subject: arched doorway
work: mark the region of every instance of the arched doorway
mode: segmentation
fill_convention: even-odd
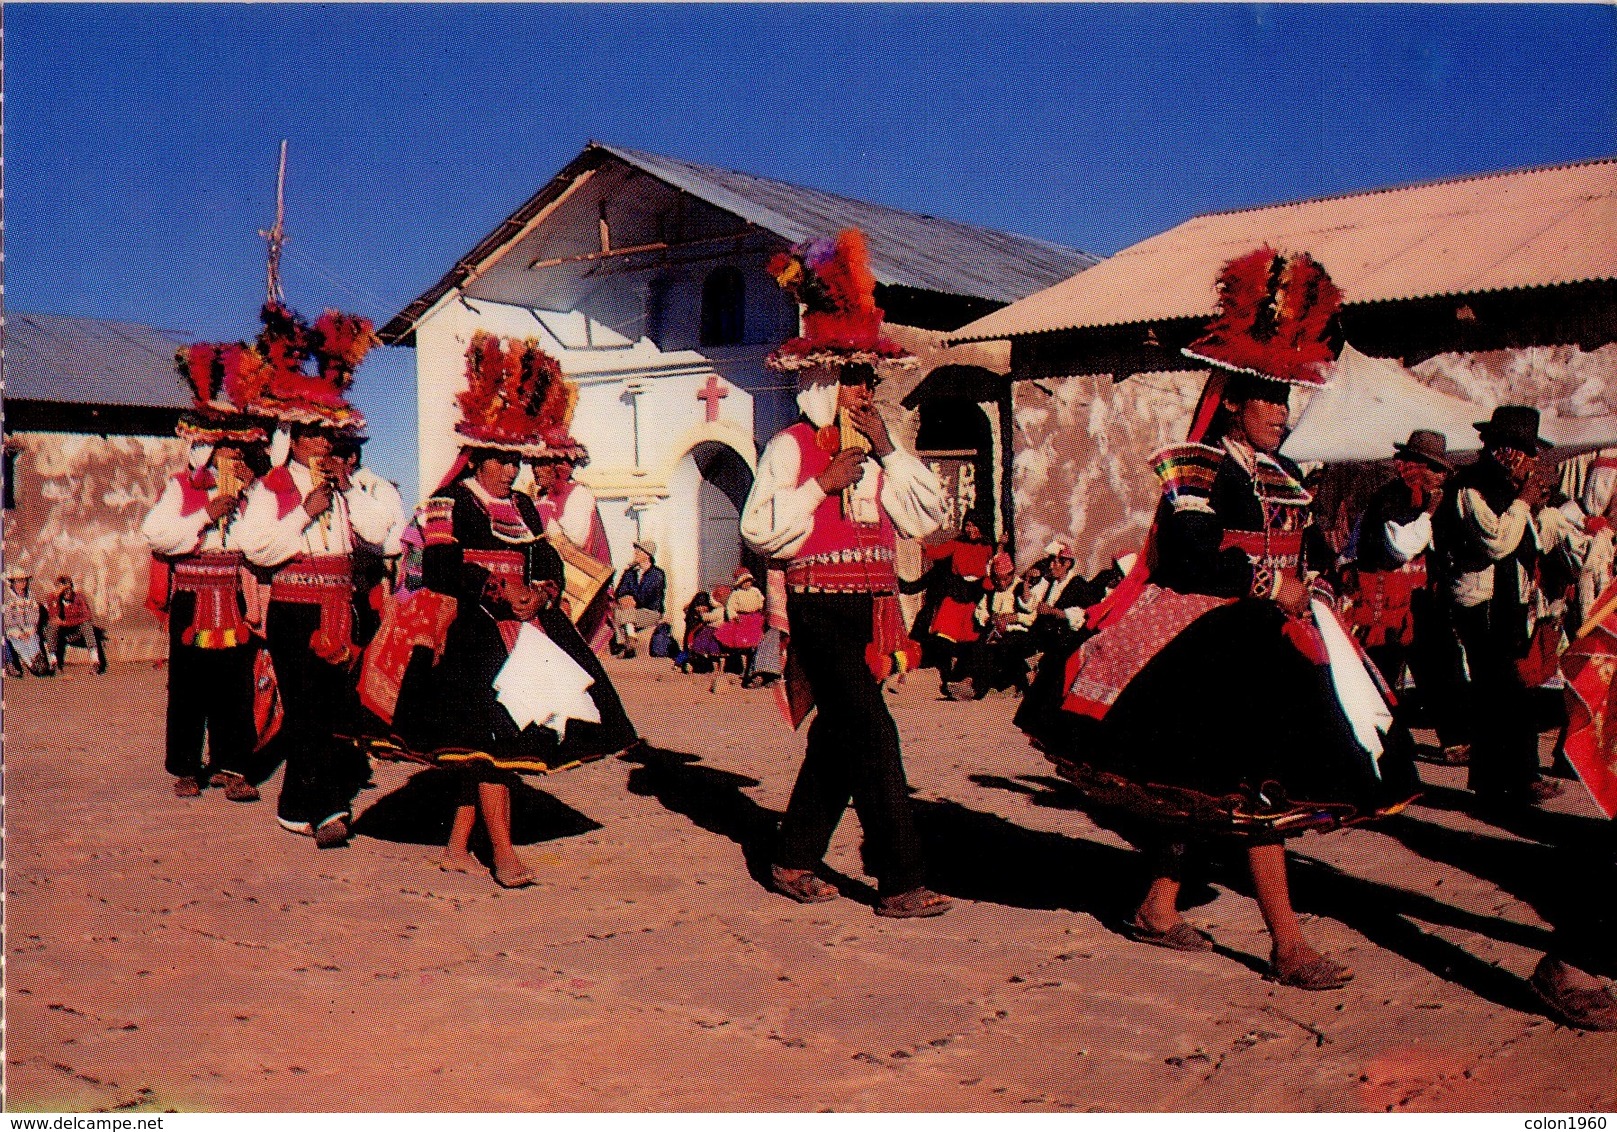
[[[694,588],[705,588],[718,581],[728,581],[738,564],[744,560],[744,549],[739,531],[741,511],[752,486],[753,475],[745,461],[732,448],[717,442],[705,441],[692,448],[690,454],[700,478],[697,487],[697,575]]]
[[[922,400],[919,405],[920,423],[916,443],[917,456],[939,476],[944,488],[947,511],[943,525],[947,529],[958,529],[965,515],[974,511],[984,514],[995,528],[991,534],[1004,534],[999,528],[1002,517],[995,497],[992,430],[987,416],[977,402],[963,396],[937,396]]]

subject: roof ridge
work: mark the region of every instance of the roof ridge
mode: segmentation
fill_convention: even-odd
[[[35,318],[57,319],[75,322],[93,324],[106,327],[131,327],[174,339],[178,341],[188,341],[192,336],[186,332],[127,319],[63,313],[55,311],[25,310],[10,308],[5,311],[5,321],[9,325],[19,320]]]
[[[799,192],[811,193],[860,208],[870,208],[940,224],[949,224],[973,231],[1006,236],[1036,244],[1065,253],[1075,253],[1098,262],[1104,257],[1052,240],[887,204],[849,196],[830,190],[788,181],[744,170],[729,169],[684,158],[634,149],[592,139],[588,144],[632,161],[636,158],[648,158],[680,165],[698,170],[738,177]]]
[[[1305,205],[1418,190],[1446,185],[1476,182],[1606,164],[1617,164],[1617,154],[1578,161],[1569,161],[1537,166],[1528,166],[1439,178],[1347,192],[1336,193],[1229,209],[1214,210],[1193,214],[1189,220],[1254,213]]]

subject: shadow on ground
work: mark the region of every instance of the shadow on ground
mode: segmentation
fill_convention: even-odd
[[[1291,872],[1293,901],[1298,911],[1336,918],[1378,945],[1496,1004],[1532,1013],[1542,1012],[1525,981],[1431,932],[1425,925],[1442,925],[1541,951],[1550,945],[1550,931],[1458,908],[1432,896],[1359,877],[1312,858],[1293,854]],[[1554,924],[1560,913],[1572,914],[1572,907],[1544,877],[1553,852],[1545,846],[1450,830],[1406,815],[1385,820],[1376,827],[1425,856],[1470,871],[1520,895]],[[1095,823],[1147,848],[1153,843],[1152,831],[1125,815],[1091,803],[1073,785],[1054,777],[1027,775],[1011,779],[987,775],[972,777],[978,785],[1027,795],[1033,805],[1082,811]],[[1191,846],[1185,862],[1186,894],[1191,894],[1210,879],[1249,898],[1252,892],[1239,843],[1206,839]],[[1147,869],[1144,854],[1123,854],[1134,857],[1134,888],[1123,897],[1126,908],[1144,893]],[[1259,971],[1264,965],[1221,947],[1218,951]],[[1526,819],[1548,825],[1560,814]],[[1195,896],[1181,900],[1182,907],[1194,907]]]
[[[378,799],[355,818],[354,834],[397,843],[444,846],[461,792],[461,777],[453,771],[441,768],[427,768],[412,775],[402,787]],[[527,845],[583,834],[603,828],[585,815],[523,781],[511,787],[513,843]],[[473,842],[474,852],[486,838],[479,823]]]
[[[947,895],[1017,907],[1085,912],[1111,924],[1127,916],[1145,879],[1142,864],[1128,851],[1076,838],[1026,829],[993,813],[977,811],[951,801],[915,801],[914,806],[925,853],[929,886]],[[702,765],[698,756],[648,746],[622,757],[638,765],[628,778],[628,788],[635,794],[654,797],[667,809],[684,815],[701,828],[728,838],[741,847],[751,876],[765,886],[781,813],[762,806],[743,791],[760,784],[755,778]],[[874,904],[877,894],[867,882],[826,870],[825,874],[849,897]]]

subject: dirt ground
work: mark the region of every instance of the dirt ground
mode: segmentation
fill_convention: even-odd
[[[359,801],[359,835],[348,848],[323,852],[273,822],[274,778],[257,804],[173,797],[161,764],[165,672],[130,663],[104,676],[5,683],[6,1107],[18,1110],[1012,1110],[1610,1110],[1617,1099],[1617,1035],[1577,1034],[1542,1017],[1524,984],[1556,914],[1548,840],[1600,835],[1598,816],[1579,788],[1505,829],[1469,815],[1461,771],[1425,765],[1426,801],[1379,827],[1298,842],[1293,887],[1315,942],[1354,965],[1359,978],[1343,991],[1311,994],[1262,981],[1268,943],[1238,870],[1213,865],[1188,917],[1217,935],[1216,953],[1186,956],[1131,942],[1116,931],[1143,887],[1142,861],[1120,836],[1096,823],[1009,724],[1014,701],[939,702],[934,673],[922,673],[893,697],[936,886],[958,902],[941,920],[876,919],[851,811],[828,857],[850,898],[809,908],[760,886],[770,832],[788,796],[802,748],[763,691],[708,692],[707,683],[646,658],[609,666],[651,750],[537,781],[516,798],[516,834],[543,883],[518,892],[434,866],[449,812],[428,771],[384,763]]]

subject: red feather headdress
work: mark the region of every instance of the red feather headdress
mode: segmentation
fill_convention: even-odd
[[[280,303],[267,303],[260,314],[263,328],[253,348],[265,376],[256,405],[267,415],[286,422],[324,425],[349,433],[364,429],[364,417],[346,398],[358,366],[371,348],[379,342],[368,319],[328,309],[312,328],[291,309]]]
[[[869,265],[869,252],[864,234],[855,228],[842,231],[833,242],[812,241],[773,256],[765,268],[803,308],[803,335],[789,340],[766,358],[766,366],[781,371],[797,371],[816,367],[860,363],[883,367],[915,365],[914,356],[880,335],[884,312],[875,304],[875,279]]]
[[[177,422],[177,435],[189,441],[215,444],[228,441],[239,443],[261,442],[267,439],[264,422],[249,411],[260,389],[254,355],[241,343],[198,343],[178,349],[175,365],[180,376],[190,387],[194,408]]]
[[[379,343],[368,319],[328,309],[312,328],[281,303],[270,303],[261,310],[262,329],[254,343],[200,343],[179,349],[176,358],[178,372],[191,386],[196,411],[181,424],[181,436],[206,441],[212,433],[244,440],[264,440],[264,420],[319,424],[347,432],[363,430],[365,418],[345,399],[357,368],[370,349]]]
[[[463,417],[455,429],[467,445],[512,451],[535,457],[551,454],[584,455],[583,447],[567,435],[578,395],[576,386],[564,379],[559,362],[540,347],[536,339],[519,340],[502,338],[480,331],[474,334],[465,354],[467,386],[456,398]]]
[[[1327,338],[1331,322],[1341,308],[1343,296],[1320,264],[1306,253],[1286,255],[1264,246],[1228,262],[1218,275],[1219,310],[1200,338],[1183,350],[1186,356],[1227,369],[1293,384],[1322,385],[1325,381],[1324,370],[1336,357]]]

